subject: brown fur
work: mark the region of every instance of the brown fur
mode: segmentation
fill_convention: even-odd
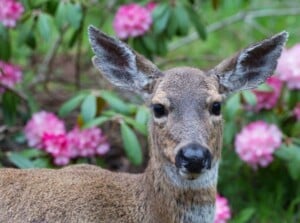
[[[147,104],[161,103],[169,113],[161,118],[152,117],[150,121],[149,140],[151,145],[149,165],[143,174],[114,173],[89,165],[77,165],[57,170],[36,169],[28,170],[0,169],[0,223],[32,223],[53,222],[108,223],[112,222],[137,223],[208,223],[213,222],[214,208],[218,165],[221,155],[222,128],[223,124],[222,116],[212,114],[210,110],[213,102],[222,102],[226,94],[235,91],[255,87],[271,75],[287,36],[284,32],[245,50],[206,73],[198,69],[185,67],[172,69],[163,73],[149,61],[134,52],[123,43],[104,34],[90,26],[89,35],[92,47],[96,55],[93,60],[95,65],[107,79],[116,85],[139,93],[144,96]],[[212,167],[197,174],[189,173],[193,178],[184,178],[175,166],[175,157],[179,150],[190,143],[197,143],[208,149],[212,156]],[[260,57],[252,64],[252,55]],[[257,67],[258,64],[264,68]]]

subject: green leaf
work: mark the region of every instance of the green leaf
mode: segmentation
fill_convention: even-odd
[[[10,152],[9,154],[8,152],[8,160],[12,163],[19,168],[24,169],[29,168],[33,168],[35,167],[33,163],[27,158],[18,153],[14,152]]]
[[[121,122],[121,134],[124,146],[125,152],[130,162],[134,165],[141,165],[143,161],[143,156],[140,144],[135,134],[129,127],[125,122]]]
[[[46,41],[50,40],[51,36],[51,17],[48,15],[44,13],[40,13],[38,17],[37,26],[39,32],[43,39]]]
[[[50,168],[52,167],[51,160],[49,157],[42,157],[44,158],[39,158],[32,161],[33,164],[35,168]]]
[[[56,10],[60,1],[56,1],[51,0],[47,1],[47,2],[44,7],[45,7],[45,11],[51,15],[52,16],[54,16],[56,12]]]
[[[69,42],[68,46],[71,48],[74,46],[80,35],[82,35],[82,30],[83,29],[79,28],[75,30],[72,35],[69,41]]]
[[[5,28],[0,24],[0,59],[6,61],[8,61],[10,59],[11,53],[11,45],[8,30]]]
[[[169,6],[167,3],[163,3],[161,4],[160,4],[156,7],[155,8],[152,14],[153,15],[153,19],[156,20],[164,16],[165,12],[168,10]]]
[[[286,161],[286,165],[287,165],[290,176],[295,180],[300,179],[300,147],[295,146],[297,145],[291,144],[293,145],[285,146],[287,145],[282,145],[280,149],[276,150],[275,155],[280,158]]]
[[[260,85],[255,89],[257,90],[267,92],[272,92],[273,90],[273,88],[265,83],[264,83]]]
[[[293,211],[297,210],[297,208],[300,203],[300,197],[298,196],[299,197],[295,197],[292,201],[292,203],[291,201],[288,208],[288,212],[291,213],[288,215],[293,216],[293,213],[296,213]]]
[[[255,209],[253,208],[245,208],[247,209],[243,209],[232,221],[232,223],[245,223],[249,221],[253,216],[255,213]]]
[[[298,90],[290,90],[289,93],[288,101],[288,105],[289,109],[293,109],[300,100],[300,91]]]
[[[191,7],[187,7],[188,11],[189,9],[189,14],[191,21],[193,24],[199,36],[202,40],[206,40],[207,36],[204,24],[202,23],[200,15],[192,8]]]
[[[147,45],[146,47],[144,40],[143,42],[143,37],[136,37],[138,38],[134,38],[132,42],[133,48],[138,52],[147,57],[151,57],[152,54],[151,53],[149,49],[148,51]]]
[[[275,152],[275,153],[277,157],[281,158],[281,159],[289,161],[294,159],[295,157],[300,159],[300,149],[298,152],[298,148],[294,145],[290,145],[288,146],[284,144]]]
[[[80,25],[82,18],[82,10],[80,4],[75,4],[67,3],[66,10],[66,18],[68,22],[74,29],[78,29]]]
[[[30,1],[30,2],[32,5],[32,7],[36,7],[40,6],[49,1],[51,0],[33,0],[35,1]]]
[[[19,144],[23,144],[27,142],[25,141],[27,141],[23,131],[19,131],[21,132],[16,133],[13,137],[14,142],[15,142]]]
[[[166,55],[168,51],[167,47],[167,43],[166,39],[162,36],[160,36],[157,40],[157,54],[161,55],[162,56]]]
[[[27,115],[31,116],[29,115],[32,114],[38,111],[39,109],[39,105],[36,100],[34,96],[29,92],[26,92],[26,96],[28,101],[28,105],[30,110],[30,114]]]
[[[24,150],[23,150],[19,153],[22,157],[30,159],[45,155],[46,154],[42,151],[37,149],[26,149]]]
[[[142,134],[146,136],[147,136],[148,132],[147,131],[147,125],[145,124],[140,123],[131,118],[127,117],[123,117],[123,118],[126,123],[131,125],[138,131]]]
[[[146,125],[148,122],[149,116],[149,112],[148,108],[144,106],[140,106],[137,111],[135,118],[135,120],[139,123]]]
[[[242,94],[244,98],[247,103],[248,104],[252,106],[256,105],[257,101],[255,94],[251,91],[247,90],[249,91],[243,91]]]
[[[146,35],[141,38],[141,39],[144,45],[149,51],[154,52],[155,52],[156,46],[154,39],[150,36],[148,35]]]
[[[100,117],[93,119],[89,121],[83,125],[83,128],[89,128],[93,127],[98,126],[111,119],[108,117]]]
[[[231,144],[238,129],[235,122],[232,120],[228,120],[228,122],[225,122],[225,127],[226,131],[224,131],[223,136],[224,140],[224,144],[226,145]]]
[[[36,47],[36,39],[32,32],[28,33],[27,37],[25,41],[25,42],[31,49],[35,49]]]
[[[16,120],[17,116],[17,107],[19,103],[19,98],[14,93],[7,91],[2,95],[2,110],[5,124],[10,125],[10,126],[14,124]]]
[[[60,2],[56,10],[55,17],[55,22],[56,24],[60,29],[67,25],[68,23],[66,19],[66,17],[67,3],[64,1],[60,1]]]
[[[109,104],[111,108],[118,112],[119,112],[123,114],[131,114],[135,112],[136,108],[136,107],[130,104],[126,103],[120,99],[117,95],[112,92],[108,91],[101,91],[100,96]]]
[[[78,94],[67,101],[60,107],[59,112],[59,116],[64,117],[67,115],[77,107],[79,106],[79,105],[82,101],[87,95],[86,93],[80,93]]]
[[[172,9],[171,12],[170,17],[167,28],[167,34],[169,38],[170,38],[175,35],[179,25],[178,26],[179,20],[178,21],[177,17],[175,9]]]
[[[190,25],[190,21],[188,13],[185,8],[181,4],[177,4],[174,10],[175,18],[176,18],[175,20],[177,23],[177,31],[178,35],[183,36],[187,35]]]
[[[91,94],[86,97],[85,97],[81,106],[81,114],[85,123],[91,120],[96,116],[97,108],[97,99],[95,95]]]
[[[153,15],[154,17],[153,27],[154,33],[159,34],[163,32],[167,26],[171,13],[171,7],[168,5],[166,4],[162,4],[156,7],[159,9],[154,9]],[[157,15],[157,11],[161,12],[162,11],[164,13],[158,14]]]
[[[292,178],[292,179],[297,180],[299,180],[300,178],[300,160],[298,160],[296,161],[288,162],[287,165],[289,172],[289,173]]]
[[[295,137],[299,137],[300,139],[299,135],[300,137],[300,122],[297,122],[293,124],[292,127],[291,135]]]
[[[225,114],[226,120],[232,120],[235,116],[237,112],[241,109],[240,96],[240,94],[234,94],[228,99],[225,105]]]
[[[55,17],[55,21],[58,26],[58,27],[62,28],[68,25],[72,26],[74,29],[78,29],[80,25],[82,18],[82,10],[80,4],[73,4],[69,2],[67,2],[61,1],[58,6],[56,12]]]

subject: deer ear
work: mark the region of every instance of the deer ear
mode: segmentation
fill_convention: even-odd
[[[257,43],[243,50],[239,53],[229,59],[225,60],[212,70],[210,71],[218,76],[220,87],[220,92],[225,93],[229,93],[242,90],[251,89],[256,87],[265,81],[268,77],[272,75],[277,65],[277,61],[280,56],[285,43],[288,37],[288,32],[282,32],[268,39]]]
[[[92,60],[94,65],[104,76],[107,79],[113,84],[118,87],[138,92],[146,96],[151,93],[154,80],[162,75],[158,68],[151,62],[142,56],[136,53],[131,49],[124,43],[117,39],[108,36],[99,30],[92,26],[89,26],[88,31],[89,40],[93,51],[95,55]]]

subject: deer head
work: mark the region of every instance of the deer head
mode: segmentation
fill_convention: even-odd
[[[90,25],[89,30],[89,37],[92,48],[95,54],[93,61],[96,68],[113,84],[119,87],[134,91],[141,95],[149,106],[152,114],[150,124],[151,158],[158,166],[163,168],[166,174],[181,180],[195,180],[205,173],[217,168],[221,154],[222,128],[222,122],[221,107],[227,95],[242,90],[255,88],[272,75],[288,35],[285,31],[270,38],[250,46],[241,51],[229,59],[225,60],[215,67],[207,72],[195,68],[185,67],[175,68],[162,72],[151,62],[135,52],[124,43],[108,36]]]

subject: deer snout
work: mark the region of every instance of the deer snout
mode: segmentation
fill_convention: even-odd
[[[175,164],[178,169],[183,169],[188,173],[192,173],[199,174],[204,169],[210,169],[211,167],[212,156],[209,150],[199,144],[193,143],[194,144],[189,144],[180,149],[177,154],[175,160]]]

